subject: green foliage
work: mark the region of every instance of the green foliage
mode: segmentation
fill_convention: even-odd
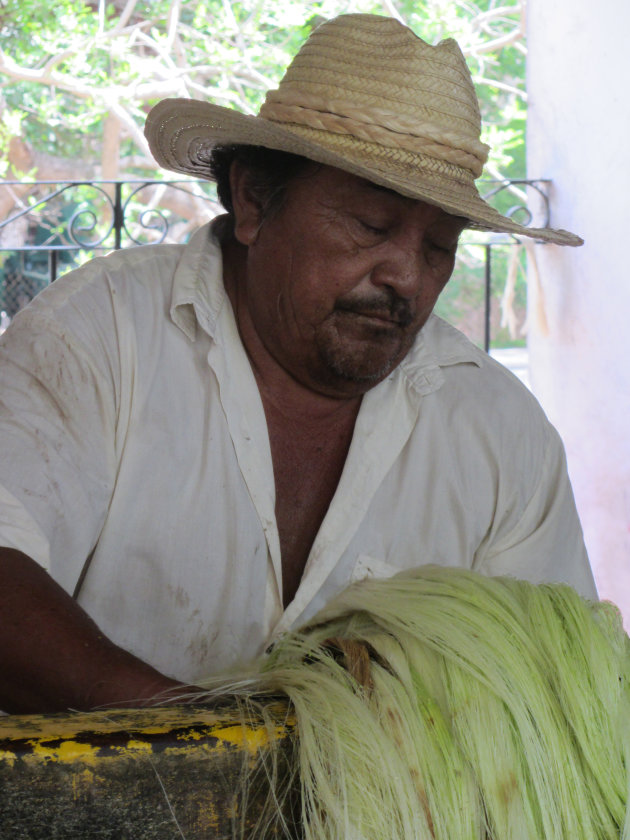
[[[107,2],[103,19],[98,12],[99,4],[73,0],[40,3],[35,0],[4,0],[0,5],[0,47],[16,65],[31,73],[41,72],[41,79],[7,78],[1,85],[8,112],[19,110],[24,116],[24,133],[29,142],[49,153],[70,157],[79,151],[97,156],[104,116],[113,97],[122,104],[141,128],[147,106],[161,98],[159,88],[165,80],[181,79],[181,95],[204,96],[247,112],[256,112],[268,88],[277,82],[286,66],[312,28],[325,18],[351,11],[384,13],[387,5],[367,0],[322,0],[318,2],[261,0],[242,2],[182,0],[175,34],[171,29],[172,1],[136,2],[131,18],[119,25],[117,6]],[[444,2],[440,0],[401,0],[397,6],[401,17],[424,39],[434,42],[448,35],[456,37],[469,55],[471,70],[479,82],[478,88],[487,134],[496,143],[496,161],[504,168],[522,165],[524,110],[510,87],[523,88],[524,58],[521,44],[489,53],[480,52],[485,44],[515,27],[518,10],[494,18],[495,0]],[[139,91],[139,85],[158,82],[155,97]],[[138,153],[131,145],[127,154]]]

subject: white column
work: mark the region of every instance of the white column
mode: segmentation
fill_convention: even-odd
[[[529,341],[532,388],[565,441],[571,477],[600,596],[615,601],[624,612],[626,627],[630,626],[630,37],[630,2],[623,0],[528,0],[528,177],[551,178],[551,224],[580,234],[587,244],[577,249],[538,245],[535,249],[540,285],[530,267]]]

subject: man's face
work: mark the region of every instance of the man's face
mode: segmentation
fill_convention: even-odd
[[[249,200],[235,201],[237,240],[248,247],[245,281],[245,313],[268,354],[300,383],[319,393],[340,397],[360,395],[386,377],[405,357],[452,273],[458,238],[465,221],[424,202],[408,199],[332,167],[317,166],[290,182],[282,209],[262,220]]]

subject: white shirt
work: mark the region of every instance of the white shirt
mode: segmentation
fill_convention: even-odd
[[[206,226],[186,245],[144,246],[97,259],[53,284],[17,317],[0,341],[0,544],[16,547],[42,564],[67,591],[73,592],[87,556],[94,552],[78,601],[112,640],[171,676],[190,682],[260,654],[275,635],[305,621],[352,580],[429,563],[473,568],[488,574],[507,574],[533,581],[565,581],[590,598],[596,596],[558,437],[529,392],[507,371],[436,316],[427,321],[409,355],[391,375],[364,396],[341,481],[315,541],[294,601],[283,612],[280,547],[275,515],[273,468],[263,407],[222,281],[221,251]]]

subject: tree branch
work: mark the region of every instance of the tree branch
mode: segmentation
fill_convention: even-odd
[[[475,57],[484,54],[497,51],[522,39],[523,35],[519,27],[508,33],[492,40],[470,46],[463,50],[465,56]]]
[[[126,25],[130,19],[137,3],[137,0],[127,0],[127,3],[122,11],[116,24],[111,31],[111,35],[117,35]]]
[[[494,79],[476,75],[472,77],[475,84],[483,84],[503,90],[516,96],[527,102],[528,98],[526,91],[504,82]]]
[[[152,157],[148,143],[142,131],[132,117],[120,103],[119,101],[112,101],[110,104],[110,109],[127,129],[132,138],[136,144],[146,156],[150,160]]]
[[[515,14],[519,14],[520,19],[522,19],[525,3],[519,2],[513,6],[502,6],[480,13],[473,18],[472,23],[472,29],[482,28],[488,23],[496,19],[508,17]]]
[[[11,78],[18,81],[25,81],[38,83],[50,86],[55,86],[68,91],[80,98],[93,98],[97,89],[84,84],[79,80],[71,76],[66,77],[52,72],[47,72],[46,67],[39,69],[26,68],[19,65],[9,56],[0,49],[0,71],[4,72]],[[70,82],[65,81],[69,78]]]
[[[181,0],[172,0],[168,15],[167,28],[167,39],[165,44],[165,48],[168,54],[172,49],[177,34],[177,30],[179,22],[181,5]]]
[[[381,0],[381,4],[383,8],[387,15],[396,19],[401,23],[406,24],[402,16],[398,10],[395,5],[394,0]]]

